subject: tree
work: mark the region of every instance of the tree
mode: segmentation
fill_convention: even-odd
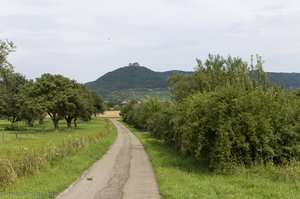
[[[59,125],[59,121],[66,116],[66,112],[67,112],[71,109],[75,109],[75,105],[68,101],[73,93],[71,88],[74,82],[67,78],[60,75],[44,74],[39,78],[37,78],[35,84],[36,96],[39,96],[44,104],[45,110],[52,120],[54,125],[54,129],[58,129]]]
[[[90,91],[90,97],[92,98],[93,106],[93,112],[94,116],[98,116],[96,115],[104,113],[105,108],[104,107],[104,103],[102,99],[98,96],[96,92]]]
[[[11,67],[11,65],[7,60],[7,56],[12,52],[14,52],[16,47],[15,46],[13,43],[14,42],[4,41],[0,40],[0,67],[3,68],[7,68]]]
[[[193,75],[185,74],[186,75],[181,74],[177,74],[175,73],[167,80],[170,86],[170,90],[172,94],[174,99],[177,101],[181,101],[186,97],[192,93],[193,93],[195,89]]]
[[[34,81],[31,80],[27,82],[27,83],[20,87],[20,91],[17,96],[17,102],[19,109],[20,107],[19,114],[20,118],[26,122],[29,127],[32,126],[34,121],[37,120],[43,120],[45,116],[45,108],[44,103],[41,97],[37,95],[37,90],[36,90]]]
[[[7,61],[7,57],[10,53],[15,51],[15,47],[13,43],[11,42],[6,41],[6,42],[0,40],[0,114],[1,116],[6,118],[13,122],[18,121],[19,119],[19,108],[17,104],[17,100],[16,95],[18,94],[19,90],[19,86],[24,84],[25,82],[25,77],[18,73],[15,73],[13,68],[11,64]]]
[[[95,93],[88,91],[86,87],[76,82],[60,75],[44,74],[35,81],[27,81],[24,76],[18,73],[15,73],[11,64],[7,60],[8,55],[16,49],[12,42],[4,42],[0,40],[0,117],[4,117],[13,122],[25,120],[28,126],[32,126],[34,120],[43,119],[46,113],[51,117],[55,129],[58,129],[59,120],[64,119],[67,121],[68,128],[71,128],[73,119],[74,121],[75,127],[77,118],[81,118],[84,120],[90,120],[93,114],[95,115],[104,111],[103,102]]]
[[[76,122],[79,117],[86,121],[91,119],[91,116],[100,112],[103,112],[103,103],[101,99],[96,95],[87,90],[88,89],[74,80],[58,75],[45,74],[38,78],[37,77],[35,84],[35,88],[38,92],[36,94],[44,104],[45,110],[51,118],[53,122],[55,129],[58,129],[58,124],[61,119],[65,119],[67,123],[67,127],[70,128],[72,127],[72,121],[74,120],[75,127],[77,126]]]
[[[7,57],[9,53],[13,51],[13,44],[9,43],[3,43],[0,41],[0,76],[0,114],[1,116],[6,118],[12,122],[13,123],[20,120],[19,112],[20,110],[19,104],[17,102],[17,96],[20,90],[20,86],[24,84],[26,81],[25,77],[18,73],[15,73],[13,68],[10,63],[7,62],[6,57]]]
[[[131,124],[135,123],[134,122],[133,113],[135,112],[133,111],[135,106],[137,105],[137,101],[133,100],[131,100],[128,104],[123,107],[120,113],[120,114],[122,117],[124,122]]]
[[[68,128],[72,128],[72,120],[74,120],[74,126],[77,127],[77,122],[78,118],[80,118],[86,121],[90,120],[92,115],[94,114],[94,102],[90,92],[82,85],[75,82],[72,83],[74,83],[72,87],[70,88],[71,90],[69,97],[68,98],[68,102],[73,105],[72,106],[68,106],[68,110],[66,112],[64,117],[67,122]]]

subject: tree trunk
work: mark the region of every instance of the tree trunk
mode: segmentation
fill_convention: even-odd
[[[27,123],[28,128],[29,127],[33,127],[33,121],[32,120],[28,120]]]
[[[74,121],[74,126],[77,127],[77,118],[75,118]]]
[[[67,123],[67,128],[72,128],[72,122],[73,118],[69,116],[67,117],[65,117],[65,119]]]
[[[67,126],[68,128],[72,128],[72,124],[71,121],[67,121]]]
[[[59,123],[59,120],[56,116],[54,119],[53,117],[53,122],[55,130],[58,130],[59,126],[58,121]]]
[[[17,117],[13,116],[12,121],[12,123],[15,123],[16,122],[16,118]]]

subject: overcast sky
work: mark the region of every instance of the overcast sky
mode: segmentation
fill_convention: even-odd
[[[17,45],[17,51],[9,57],[10,62],[15,66],[15,70],[24,74],[29,78],[35,78],[46,72],[53,73],[59,73],[82,82],[93,81],[105,73],[126,65],[130,62],[137,62],[156,71],[163,71],[175,69],[192,71],[196,65],[195,58],[205,59],[209,53],[216,54],[238,56],[248,60],[251,54],[259,53],[265,59],[265,71],[300,72],[300,0],[170,0],[47,0],[0,0],[0,39],[10,39]]]

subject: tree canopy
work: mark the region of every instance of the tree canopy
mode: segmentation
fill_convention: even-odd
[[[43,120],[48,115],[52,120],[55,128],[57,129],[60,120],[65,119],[69,128],[72,128],[72,121],[74,121],[75,127],[77,119],[82,119],[86,121],[90,120],[92,116],[104,111],[103,102],[96,93],[90,91],[83,85],[66,77],[60,75],[44,74],[35,80],[28,80],[22,75],[15,72],[13,67],[7,60],[8,55],[16,49],[12,42],[5,42],[0,40],[0,117],[10,120],[12,123],[23,120],[30,126],[32,126],[35,120]]]

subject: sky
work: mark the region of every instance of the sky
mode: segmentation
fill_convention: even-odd
[[[300,0],[294,0],[162,0],[56,0],[0,0],[0,40],[13,40],[18,50],[9,56],[9,60],[14,66],[16,71],[21,73],[32,79],[37,77],[44,73],[62,74],[83,83],[94,80],[106,73],[133,62],[137,62],[155,71],[179,70],[192,71],[196,65],[196,58],[203,60],[207,58],[209,53],[214,54],[237,56],[249,61],[251,55],[260,54],[265,61],[264,67],[266,71],[279,72],[300,72]]]

